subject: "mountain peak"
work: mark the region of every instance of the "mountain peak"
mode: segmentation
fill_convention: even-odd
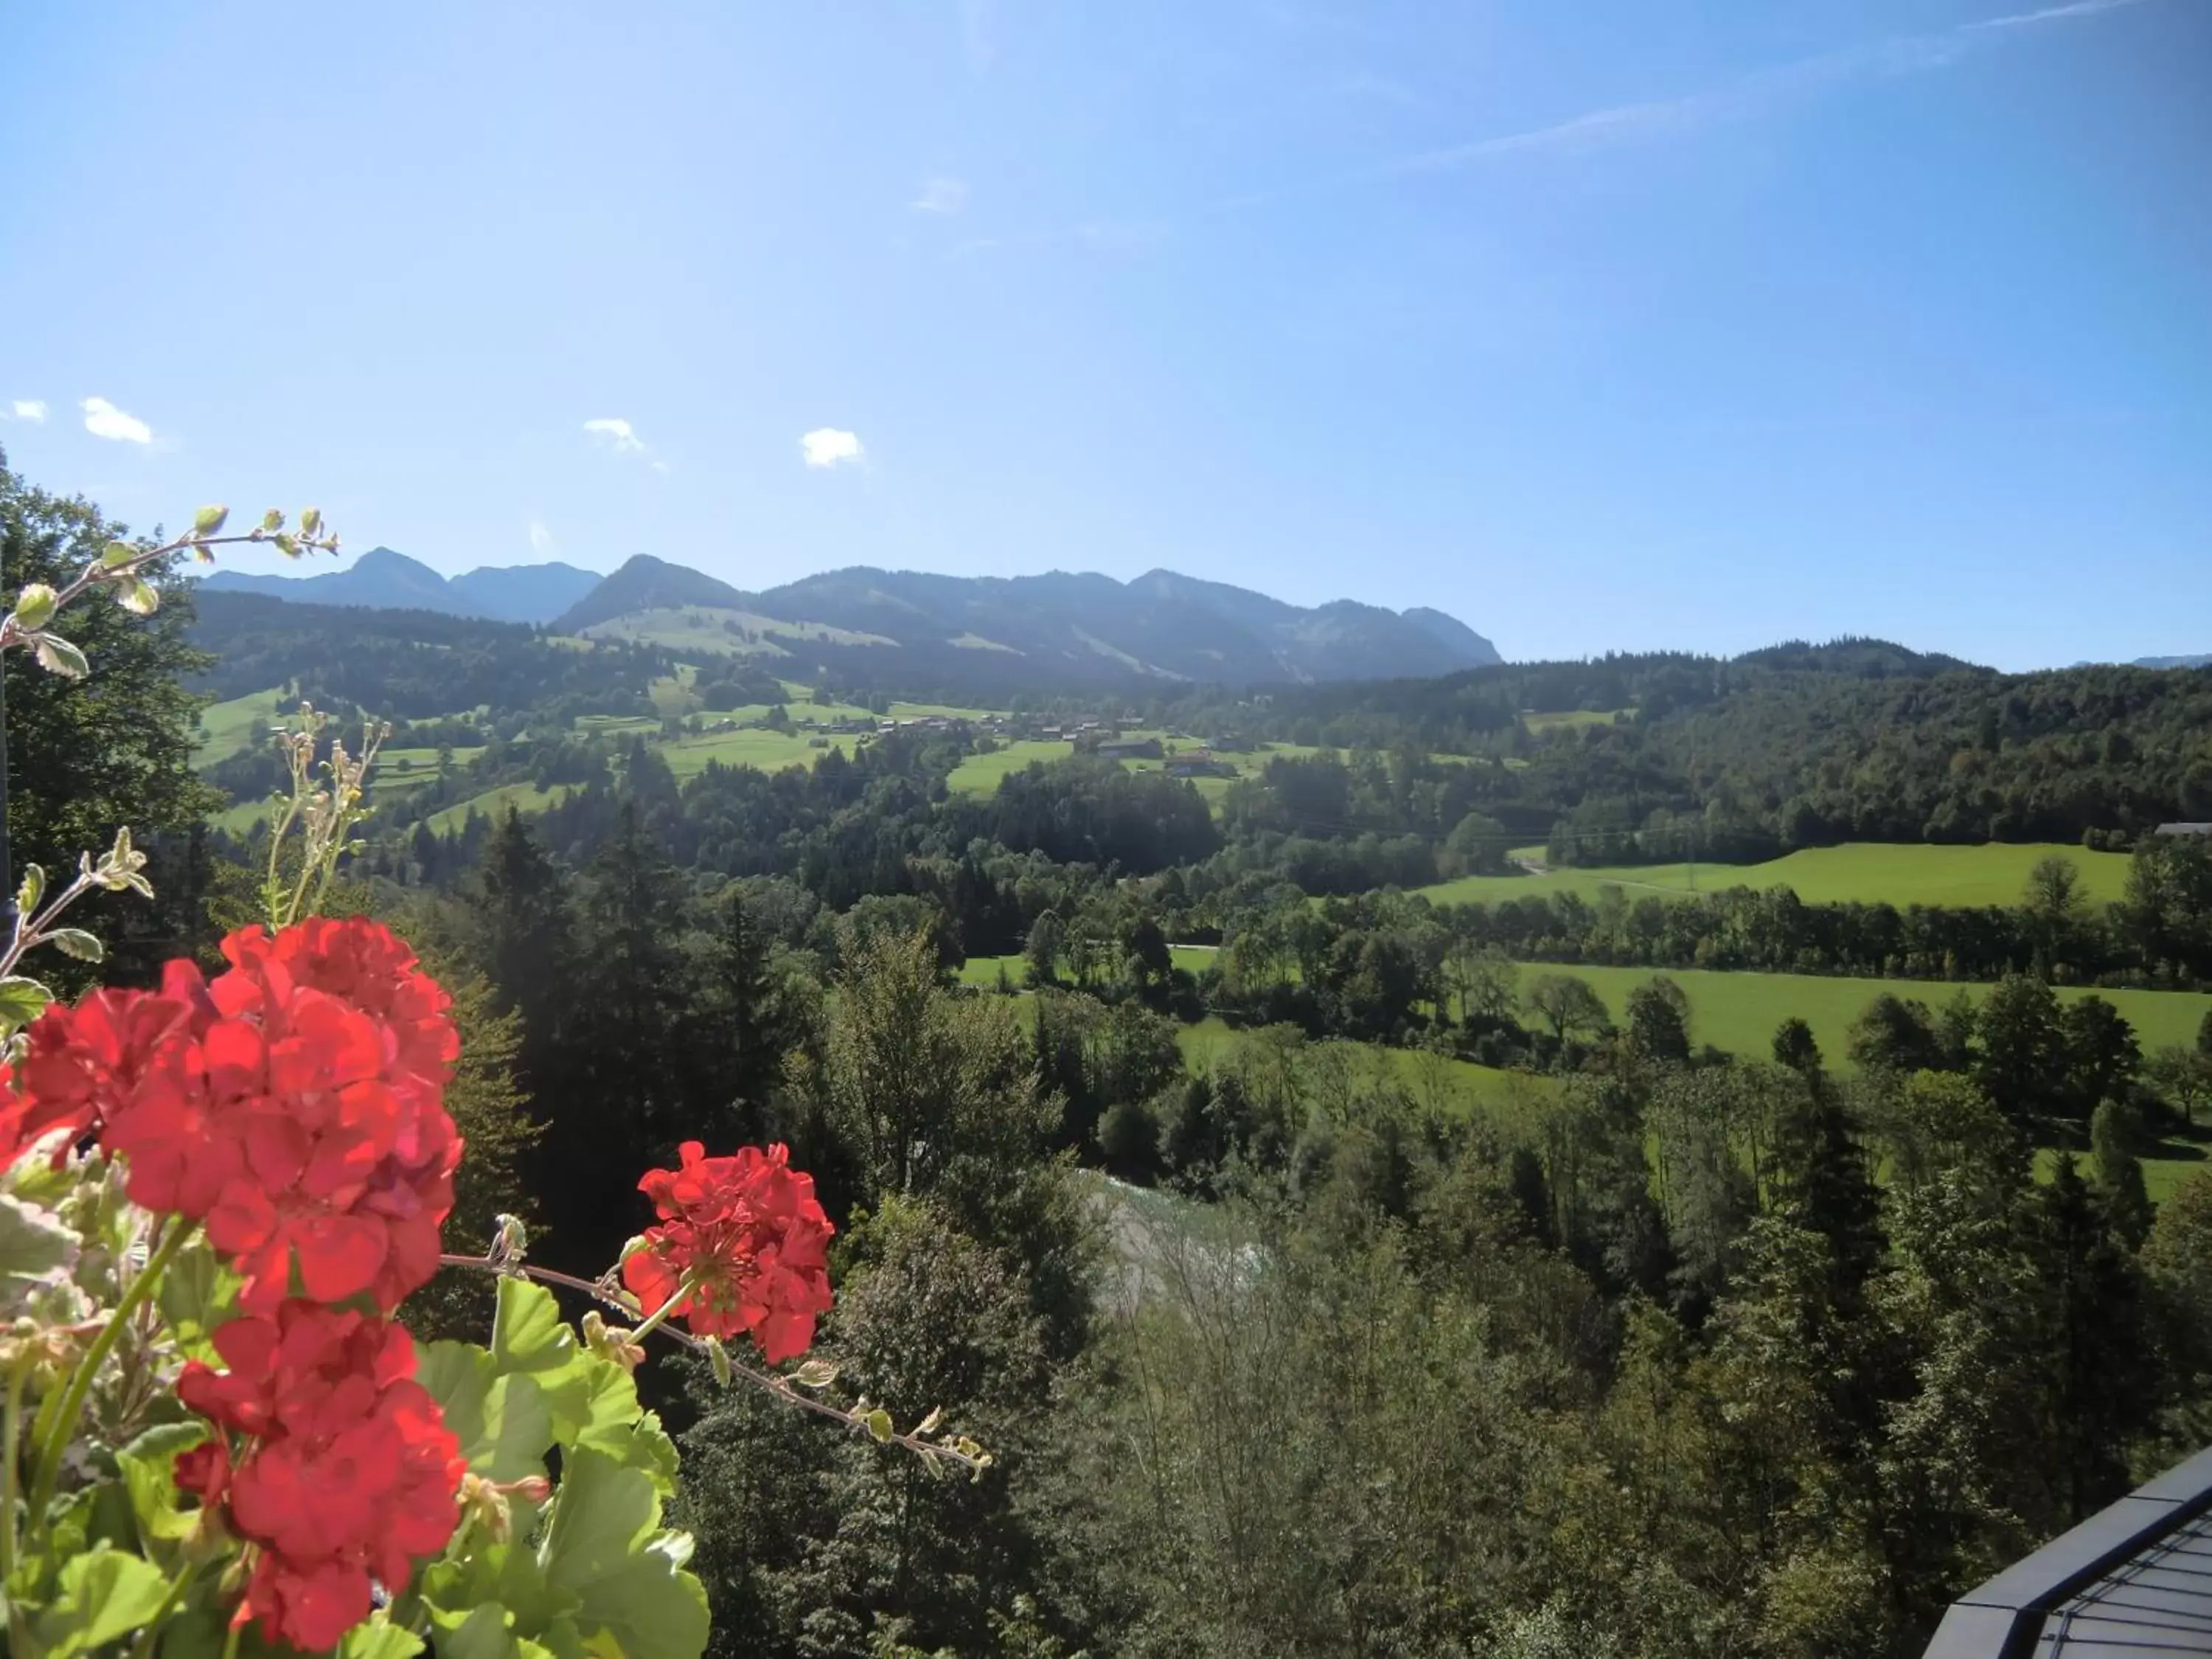
[[[574,603],[600,580],[595,574],[560,564],[480,568],[449,581],[431,566],[380,544],[365,551],[343,568],[293,577],[220,570],[204,580],[206,591],[252,592],[296,602],[381,609],[420,609],[453,615],[541,624]]]
[[[1056,571],[1015,577],[960,577],[853,564],[756,594],[650,553],[635,553],[605,578],[563,563],[479,568],[449,581],[425,564],[387,547],[374,548],[342,570],[296,578],[219,573],[206,586],[327,605],[418,609],[586,632],[619,617],[641,617],[646,639],[667,620],[650,614],[692,609],[733,613],[702,635],[695,621],[673,631],[685,651],[773,657],[780,672],[851,674],[858,684],[883,672],[884,649],[899,647],[900,674],[928,684],[1055,685],[1146,679],[1237,684],[1432,676],[1499,661],[1490,642],[1440,611],[1395,611],[1346,599],[1307,609],[1245,588],[1156,568],[1127,584],[1097,572]]]
[[[553,619],[556,631],[572,634],[628,613],[690,605],[723,609],[742,609],[746,597],[729,585],[696,570],[641,552],[632,556]]]
[[[1432,607],[1415,606],[1401,612],[1401,618],[1449,647],[1467,653],[1475,665],[1494,665],[1504,660],[1490,641],[1456,618]]]

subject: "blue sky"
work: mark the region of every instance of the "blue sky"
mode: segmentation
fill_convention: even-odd
[[[1450,610],[1520,658],[1672,646],[1735,651],[1787,637],[1871,632],[2013,667],[2212,647],[2212,0],[1396,3],[1374,0],[931,0],[931,3],[591,5],[532,3],[16,7],[0,58],[0,437],[15,468],[144,526],[205,501],[323,505],[356,549],[385,542],[449,572],[551,556],[601,569],[647,550],[757,588],[848,562],[979,574],[1170,567],[1311,603],[1340,596]]]

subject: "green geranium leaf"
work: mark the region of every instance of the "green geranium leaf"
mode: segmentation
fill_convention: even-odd
[[[483,1432],[485,1401],[496,1374],[491,1356],[474,1345],[454,1341],[417,1344],[416,1379],[438,1403],[445,1425],[460,1441],[465,1455]]]
[[[495,1602],[479,1605],[464,1615],[434,1615],[434,1644],[439,1659],[520,1659],[521,1644],[512,1630],[513,1614]]]
[[[564,1455],[562,1484],[538,1558],[549,1583],[580,1598],[575,1620],[592,1650],[610,1643],[628,1659],[697,1659],[708,1640],[710,1620],[703,1585],[682,1568],[691,1553],[689,1536],[659,1529],[660,1498],[651,1476],[586,1446]]]
[[[657,1413],[647,1412],[626,1423],[598,1423],[586,1428],[573,1443],[605,1453],[621,1465],[647,1474],[659,1495],[668,1498],[675,1492],[680,1462],[676,1445],[665,1430]],[[631,1407],[635,1407],[634,1386],[629,1396]]]
[[[0,1022],[13,1027],[25,1026],[36,1018],[53,1000],[52,992],[42,983],[35,980],[18,975],[0,976]]]
[[[157,1287],[156,1298],[165,1321],[187,1358],[210,1358],[209,1338],[214,1328],[227,1317],[237,1279],[222,1267],[204,1236],[191,1241],[171,1263]]]
[[[46,1659],[65,1659],[90,1652],[141,1628],[155,1616],[166,1596],[167,1581],[161,1571],[140,1558],[109,1548],[76,1556],[62,1567],[58,1596],[37,1620],[37,1630]]]
[[[15,1291],[33,1283],[53,1282],[65,1276],[75,1261],[82,1242],[80,1235],[63,1223],[56,1213],[12,1195],[0,1194],[0,1292]]]
[[[179,1508],[174,1475],[177,1457],[208,1438],[208,1426],[199,1421],[161,1425],[147,1430],[115,1455],[130,1494],[133,1511],[143,1541],[173,1541],[190,1534],[196,1524],[196,1516]]]
[[[417,1377],[438,1401],[447,1427],[456,1435],[471,1469],[486,1479],[504,1483],[545,1473],[542,1455],[554,1442],[553,1415],[536,1380],[527,1375],[497,1376],[492,1356],[479,1347],[456,1342],[438,1342],[422,1348]]]
[[[44,669],[69,678],[82,678],[89,673],[89,663],[82,650],[67,640],[52,634],[43,634],[37,636],[33,647],[35,659]]]
[[[27,631],[44,628],[52,619],[58,607],[57,591],[48,584],[33,583],[23,587],[18,594],[15,613],[18,629]]]
[[[509,1278],[501,1281],[491,1356],[496,1372],[526,1376],[537,1384],[550,1413],[553,1438],[564,1448],[594,1445],[620,1463],[652,1471],[660,1491],[672,1490],[675,1455],[655,1419],[647,1429],[633,1379],[623,1367],[580,1346],[549,1291],[525,1280]]]
[[[380,1617],[375,1617],[348,1632],[334,1650],[338,1659],[410,1659],[424,1650],[424,1643],[413,1633]]]
[[[45,939],[66,955],[79,960],[97,963],[104,959],[104,946],[96,936],[82,929],[59,928],[47,934]]]
[[[433,1621],[433,1644],[440,1659],[584,1659],[585,1647],[573,1616],[580,1597],[550,1585],[534,1553],[524,1545],[508,1543],[473,1550],[464,1561],[440,1561],[425,1572],[419,1592]]]
[[[580,1350],[573,1331],[562,1318],[556,1301],[550,1291],[521,1278],[502,1277],[499,1281],[491,1358],[499,1374],[519,1372],[538,1376],[542,1382],[556,1379],[573,1366]]]

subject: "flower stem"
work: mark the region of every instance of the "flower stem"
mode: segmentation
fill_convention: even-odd
[[[84,1404],[99,1372],[119,1341],[132,1313],[154,1292],[167,1267],[198,1230],[197,1223],[176,1223],[136,1279],[128,1286],[70,1376],[43,1450],[31,1497],[29,1519],[34,1532],[41,1532],[58,1484],[64,1454]]]
[[[655,1311],[631,1331],[629,1340],[634,1343],[641,1343],[643,1339],[663,1324],[673,1311],[697,1289],[703,1276],[695,1272],[684,1277],[677,1287]]]
[[[131,1650],[130,1659],[151,1659],[159,1639],[162,1625],[181,1600],[200,1569],[200,1564],[188,1561],[171,1581],[160,1604]]]
[[[17,1457],[20,1436],[22,1396],[27,1377],[25,1364],[20,1358],[9,1372],[3,1419],[0,1419],[0,1586],[12,1579],[16,1562],[15,1502],[17,1482]]]

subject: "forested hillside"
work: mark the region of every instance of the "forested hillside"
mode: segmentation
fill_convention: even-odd
[[[1960,842],[2079,840],[2088,830],[2127,835],[2161,822],[2212,818],[2212,671],[2098,667],[2006,676],[1866,641],[1784,648],[1724,661],[1674,656],[1611,658],[1584,664],[1516,665],[1423,682],[1278,690],[1263,701],[1192,698],[1152,705],[1152,716],[1309,744],[1478,755],[1514,763],[1486,788],[1488,809],[1522,831],[1555,825],[1570,833],[1557,855],[1601,863],[1679,858],[1694,838],[1708,856],[1737,859],[1846,840]]]
[[[895,1448],[822,1431],[767,1395],[730,1395],[705,1361],[654,1361],[636,1375],[684,1450],[674,1500],[714,1613],[714,1651],[794,1659],[1257,1659],[1352,1655],[1910,1659],[1947,1601],[2212,1436],[2212,837],[2151,831],[2198,798],[2207,676],[2112,668],[2006,678],[1862,641],[1728,662],[1692,657],[1488,669],[1430,683],[1117,697],[1027,696],[1021,708],[894,702],[879,688],[783,678],[743,655],[421,614],[303,607],[162,579],[154,616],[107,607],[88,638],[127,677],[130,730],[11,689],[9,823],[21,846],[88,838],[116,820],[160,830],[163,948],[210,957],[216,939],[258,912],[270,844],[240,815],[290,775],[274,740],[313,703],[328,722],[301,740],[334,760],[396,723],[368,779],[369,811],[340,899],[391,921],[458,991],[464,1066],[454,1085],[471,1160],[447,1249],[486,1248],[497,1215],[520,1215],[533,1261],[589,1269],[641,1224],[636,1176],[683,1144],[784,1143],[840,1228],[818,1350],[838,1397],[905,1423],[939,1409],[993,1449],[975,1482],[938,1481]],[[1993,815],[2045,844],[1967,848],[2015,876],[1999,902],[1894,896],[1946,805]],[[112,526],[9,480],[5,577],[13,585],[97,556]],[[1895,830],[1849,896],[1813,903],[1714,857]],[[410,1307],[424,1337],[476,1329],[485,1314],[471,1284],[435,1282]],[[87,912],[125,948],[109,971],[149,979],[157,953],[131,947],[155,925],[127,894]],[[213,802],[191,766],[246,804],[198,830]]]

